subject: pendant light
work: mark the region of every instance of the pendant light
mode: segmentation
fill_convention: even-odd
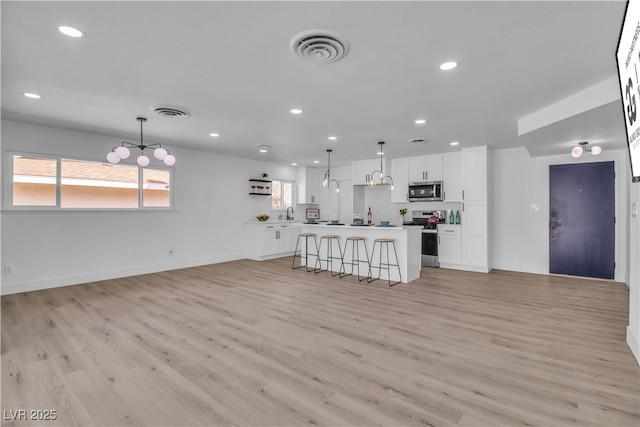
[[[329,187],[332,181],[336,183],[336,193],[339,193],[340,189],[339,188],[339,182],[335,179],[331,179],[330,174],[330,158],[332,150],[333,149],[327,149],[328,157],[328,168],[324,175],[323,186],[325,187]]]
[[[394,190],[393,179],[390,175],[385,175],[383,171],[383,145],[385,144],[384,140],[377,143],[381,146],[378,153],[380,157],[380,170],[374,170],[370,175],[370,185],[381,185],[385,184],[385,180],[390,182],[390,190]],[[374,176],[378,173],[379,179],[377,183],[374,180]]]
[[[144,150],[148,148],[155,148],[153,152],[155,158],[163,161],[166,165],[171,166],[175,164],[176,159],[169,151],[163,148],[161,144],[157,143],[145,145],[143,141],[143,123],[147,121],[147,119],[143,117],[138,117],[136,118],[140,123],[140,143],[139,145],[123,141],[121,146],[112,148],[112,150],[106,156],[108,161],[113,164],[117,164],[122,160],[127,159],[131,154],[128,147],[135,147],[140,148],[141,152],[137,159],[137,164],[142,167],[148,166],[151,160],[144,154]]]
[[[596,145],[589,148],[587,146],[589,141],[583,141],[573,148],[571,152],[572,157],[576,158],[580,158],[584,152],[589,152],[593,155],[599,155],[602,151],[601,147]]]

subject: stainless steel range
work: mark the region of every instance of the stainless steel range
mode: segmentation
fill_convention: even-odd
[[[418,225],[423,226],[422,233],[421,256],[422,266],[433,267],[439,267],[438,256],[437,224],[441,223],[445,223],[446,217],[446,211],[442,210],[437,210],[433,211],[412,211],[412,220],[407,222],[403,222],[403,225]]]

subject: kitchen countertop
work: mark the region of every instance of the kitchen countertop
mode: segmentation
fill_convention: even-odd
[[[327,223],[308,223],[304,222],[303,225],[307,225],[317,227],[339,228],[358,229],[365,229],[363,230],[372,229],[397,230],[401,230],[407,227],[413,227],[415,226],[394,225],[386,226],[382,226],[374,224],[370,225],[355,225],[349,224],[335,225]]]
[[[271,219],[267,221],[261,221],[255,220],[249,221],[245,221],[246,224],[303,224],[303,221],[299,220],[271,220]]]

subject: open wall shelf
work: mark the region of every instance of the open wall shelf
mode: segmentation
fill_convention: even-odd
[[[272,183],[270,180],[258,179],[249,179],[250,189],[249,194],[252,195],[267,196],[271,196]]]

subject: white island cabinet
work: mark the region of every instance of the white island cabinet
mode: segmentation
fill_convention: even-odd
[[[292,255],[295,248],[295,241],[300,232],[300,223],[293,223],[290,221],[259,222],[253,221],[245,223],[244,237],[245,257],[254,260],[264,260]]]
[[[371,255],[375,239],[380,238],[394,239],[400,268],[400,278],[396,267],[391,267],[391,281],[396,281],[400,279],[403,283],[407,283],[419,278],[421,270],[421,226],[399,226],[391,227],[369,226],[336,225],[322,224],[308,224],[302,223],[302,233],[316,233],[319,244],[322,234],[331,235],[337,235],[342,249],[344,250],[347,237],[357,236],[364,237],[369,257]],[[326,243],[322,244],[321,258],[326,258]],[[337,272],[340,268],[341,262],[333,262],[333,270]],[[346,259],[351,260],[351,244],[349,244]],[[374,262],[376,266],[379,259],[379,251],[377,247]],[[381,273],[381,279],[387,280],[387,273],[385,269]],[[315,257],[309,256],[309,263],[315,263]],[[373,273],[374,277],[378,277],[378,269],[374,268]],[[386,248],[383,252],[383,262],[386,262]],[[394,263],[393,251],[389,262]],[[322,267],[326,269],[326,263],[322,262]],[[351,266],[346,266],[348,272]]]

